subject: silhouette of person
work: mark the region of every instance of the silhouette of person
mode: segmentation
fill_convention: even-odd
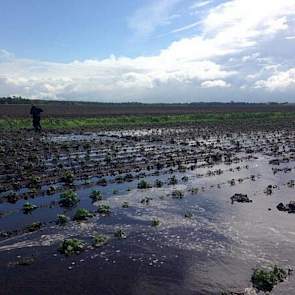
[[[34,129],[36,132],[40,132],[42,128],[41,127],[40,120],[41,122],[41,112],[43,112],[44,111],[40,108],[36,107],[33,105],[31,108],[30,113],[32,117],[32,121]]]

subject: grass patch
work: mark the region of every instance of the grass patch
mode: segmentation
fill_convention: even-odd
[[[141,116],[137,115],[121,116],[116,116],[80,118],[71,118],[67,119],[63,118],[44,118],[42,121],[42,125],[44,129],[74,128],[97,127],[115,127],[120,126],[120,127],[152,125],[159,125],[183,123],[220,122],[242,120],[266,120],[270,121],[284,119],[295,118],[295,112],[226,112],[222,113],[210,112],[201,112],[196,114],[164,115],[145,115]],[[0,129],[11,129],[32,128],[31,118],[0,118]]]

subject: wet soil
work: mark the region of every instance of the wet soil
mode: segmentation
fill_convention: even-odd
[[[276,209],[279,203],[288,204],[295,199],[295,152],[294,127],[286,122],[280,125],[264,124],[248,126],[239,125],[174,127],[121,130],[62,131],[43,133],[40,137],[31,131],[2,131],[0,139],[0,269],[1,294],[219,294],[223,291],[243,290],[251,285],[250,280],[254,268],[276,264],[286,268],[295,266],[294,251],[295,247],[294,214]],[[66,257],[58,251],[63,239],[77,238],[85,242],[85,250],[79,254]],[[69,190],[75,191],[80,201],[73,207],[65,208],[59,203],[60,195]],[[274,288],[273,294],[292,294],[295,284],[292,277]],[[87,208],[94,215],[85,221],[76,221],[72,219],[78,208]],[[108,236],[108,242],[100,247],[93,247],[92,241],[95,234]],[[246,195],[252,202],[232,202],[232,197],[239,194]],[[64,227],[56,223],[58,214],[64,214],[70,219]],[[93,190],[101,191],[102,200],[94,202],[90,197]],[[97,210],[102,205],[110,206],[110,214],[100,214]],[[24,212],[23,207],[27,202],[38,207],[30,212]],[[114,235],[120,228],[126,235],[126,239],[120,239]],[[41,225],[32,227],[33,222]]]

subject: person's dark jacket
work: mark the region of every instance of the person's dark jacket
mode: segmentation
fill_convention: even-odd
[[[44,111],[40,108],[33,106],[32,107],[30,111],[30,115],[31,114],[33,118],[40,118],[41,111],[42,112]]]

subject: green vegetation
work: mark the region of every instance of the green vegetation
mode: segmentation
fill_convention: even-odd
[[[66,184],[72,184],[74,182],[74,178],[75,178],[73,173],[70,171],[65,171],[63,177],[62,176],[62,181]]]
[[[59,249],[59,251],[67,256],[69,256],[74,254],[78,254],[85,249],[85,245],[83,242],[83,241],[76,239],[65,239],[61,245]]]
[[[93,241],[93,246],[95,247],[99,247],[107,243],[109,239],[107,238],[109,237],[100,234],[96,234],[95,236],[94,234]]]
[[[32,224],[26,227],[26,228],[29,232],[33,232],[38,230],[40,229],[42,225],[41,222],[33,222]]]
[[[93,190],[91,193],[90,197],[92,200],[94,202],[102,200],[102,196],[100,191],[96,190]]]
[[[260,120],[264,121],[269,120],[277,120],[282,119],[295,118],[295,112],[219,112],[201,112],[194,114],[166,115],[149,115],[139,116],[135,115],[123,116],[124,115],[116,116],[105,116],[85,118],[71,118],[67,119],[63,118],[44,118],[42,121],[42,127],[48,129],[71,128],[102,127],[131,126],[157,125],[189,123],[199,123],[203,122],[207,123],[211,123],[242,120]],[[0,118],[0,129],[10,129],[31,128],[32,123],[30,118],[13,118]]]
[[[143,180],[139,181],[141,182],[138,182],[137,188],[140,189],[147,189],[151,187],[151,186],[147,181]]]
[[[22,209],[25,214],[29,214],[30,213],[34,210],[38,208],[38,206],[31,204],[28,202],[26,202],[23,206],[23,207]]]
[[[160,220],[156,219],[153,219],[151,223],[152,226],[156,227],[160,225]]]
[[[93,213],[89,212],[88,210],[83,208],[78,208],[76,212],[73,219],[77,221],[81,221],[86,220],[89,218],[93,217]]]
[[[31,176],[29,180],[29,182],[28,187],[33,188],[38,188],[40,186],[41,178],[38,176]]]
[[[75,192],[71,190],[68,190],[66,191],[60,195],[60,200],[59,202],[62,207],[72,207],[78,203],[80,201],[78,196]]]
[[[287,273],[284,269],[280,268],[275,265],[272,270],[258,269],[260,268],[255,269],[253,274],[251,278],[251,281],[253,285],[257,290],[265,292],[271,292],[274,286],[281,282],[282,282],[286,279],[288,275]]]
[[[17,260],[16,265],[27,266],[28,266],[34,263],[35,262],[35,258],[33,257],[18,257]]]
[[[106,215],[111,213],[110,206],[105,204],[103,204],[99,206],[97,210],[98,213]]]
[[[57,224],[62,226],[66,224],[69,220],[69,219],[66,215],[62,214],[60,214],[57,216],[57,220],[56,222]]]

